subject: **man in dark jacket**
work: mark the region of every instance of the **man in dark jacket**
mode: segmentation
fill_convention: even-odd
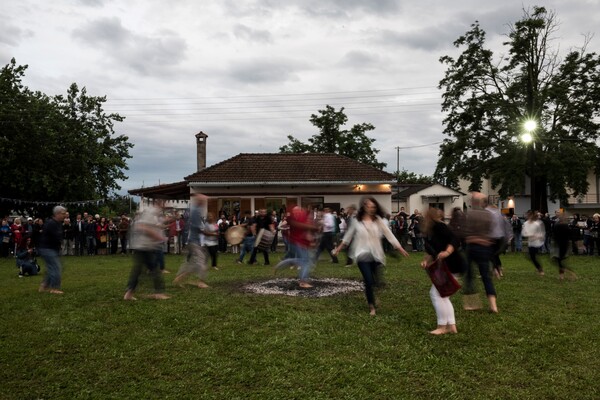
[[[40,255],[44,260],[46,264],[46,273],[39,289],[40,293],[46,291],[55,294],[63,294],[61,287],[61,271],[62,267],[59,258],[61,246],[63,239],[63,232],[62,225],[67,213],[67,209],[61,206],[56,206],[53,210],[53,216],[46,221],[40,239],[38,251]]]

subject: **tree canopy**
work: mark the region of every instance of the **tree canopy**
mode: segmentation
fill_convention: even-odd
[[[581,48],[570,50],[561,58],[555,36],[558,25],[555,14],[542,7],[535,7],[531,10],[525,10],[522,19],[510,26],[505,54],[497,56],[486,46],[486,33],[476,21],[470,30],[454,42],[455,47],[463,50],[457,58],[442,56],[439,61],[448,67],[439,85],[443,92],[442,111],[447,113],[444,133],[449,136],[440,147],[440,156],[435,174],[436,179],[443,180],[450,186],[456,186],[460,177],[471,180],[470,190],[479,190],[483,179],[490,178],[493,187],[499,187],[499,194],[504,197],[524,193],[527,175],[533,179],[533,203],[538,210],[546,211],[548,198],[565,203],[569,197],[587,193],[588,188],[587,175],[590,170],[600,171],[600,153],[597,142],[600,132],[600,56],[585,50],[590,38],[585,39]],[[521,139],[527,119],[537,122],[532,144],[526,146]]]
[[[398,183],[413,184],[432,184],[436,182],[432,176],[422,174],[418,174],[411,172],[405,169],[401,169],[403,170],[395,173]]]
[[[114,191],[120,189],[116,181],[128,178],[123,171],[128,169],[126,161],[130,157],[129,150],[132,146],[127,136],[114,134],[114,124],[123,120],[121,115],[104,112],[103,107],[106,97],[89,96],[85,87],[81,89],[74,83],[68,88],[66,95],[49,96],[38,91],[32,91],[21,83],[28,65],[18,66],[14,59],[0,70],[0,170],[0,185],[2,192],[0,203],[0,214],[5,215],[12,210],[33,214],[43,212],[55,204],[107,198]]]
[[[367,136],[366,133],[376,128],[370,123],[355,124],[348,130],[343,128],[348,119],[345,113],[343,107],[337,112],[334,107],[327,105],[325,110],[318,110],[320,115],[311,114],[310,122],[320,130],[319,134],[315,135],[308,139],[308,143],[304,143],[298,140],[291,135],[288,135],[289,144],[280,147],[280,153],[331,153],[343,155],[368,165],[371,165],[379,169],[383,169],[387,164],[378,162],[376,156],[379,151],[371,146],[376,141]]]

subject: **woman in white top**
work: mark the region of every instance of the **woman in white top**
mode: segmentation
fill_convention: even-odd
[[[376,284],[380,269],[385,263],[385,254],[382,245],[382,239],[383,235],[396,249],[406,257],[409,255],[403,248],[388,227],[383,221],[384,213],[379,204],[373,197],[368,196],[361,200],[360,207],[355,220],[350,226],[339,246],[333,250],[332,254],[336,255],[345,247],[351,243],[349,256],[355,260],[363,276],[365,287],[365,292],[369,306],[371,315],[376,315],[376,303],[373,288]]]
[[[540,248],[544,245],[545,237],[545,229],[543,223],[539,220],[537,212],[529,211],[527,214],[528,220],[523,224],[522,231],[522,236],[528,237],[528,247],[530,259],[538,271],[539,275],[543,276],[544,274],[543,268],[537,259],[537,255]]]

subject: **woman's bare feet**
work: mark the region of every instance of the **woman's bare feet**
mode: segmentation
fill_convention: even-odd
[[[370,314],[371,316],[375,316],[376,314],[376,309],[374,305],[370,304],[369,306],[370,310]]]
[[[170,296],[167,295],[163,293],[157,293],[150,295],[147,297],[158,300],[163,300],[170,299]]]
[[[447,329],[447,325],[439,325],[438,324],[437,329],[434,330],[429,332],[430,334],[435,335],[441,335],[446,334],[451,332]]]
[[[299,287],[301,288],[308,289],[313,287],[314,286],[305,281],[300,281],[299,283]]]
[[[208,286],[205,282],[202,281],[199,281],[197,285],[198,288],[209,288],[209,284]]]
[[[445,326],[448,333],[450,333],[454,334],[458,333],[457,328],[455,324],[449,324]]]
[[[50,289],[48,292],[52,294],[62,294],[60,295],[64,294],[64,292],[60,290],[56,289]]]
[[[134,301],[138,299],[133,296],[133,291],[129,290],[124,294],[123,300],[130,301]]]

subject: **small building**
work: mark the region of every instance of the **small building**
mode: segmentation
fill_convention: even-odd
[[[397,187],[397,193],[394,194],[392,200],[394,204],[394,210],[400,210],[403,206],[407,214],[411,214],[416,209],[423,213],[430,207],[437,208],[443,211],[446,218],[450,218],[452,210],[457,207],[464,210],[464,193],[455,190],[439,184],[405,184],[399,183]]]
[[[304,206],[309,204],[319,208],[328,207],[335,211],[352,204],[357,205],[361,197],[365,195],[373,196],[388,211],[392,211],[392,186],[396,183],[394,175],[341,155],[308,153],[302,154],[274,153],[243,153],[206,168],[206,134],[201,132],[196,135],[197,143],[198,170],[180,182],[130,190],[128,194],[142,196],[140,208],[156,199],[166,199],[172,201],[189,200],[191,193],[201,193],[209,197],[206,211],[217,215],[223,212],[228,214],[263,209],[279,211],[288,210],[297,205]]]

